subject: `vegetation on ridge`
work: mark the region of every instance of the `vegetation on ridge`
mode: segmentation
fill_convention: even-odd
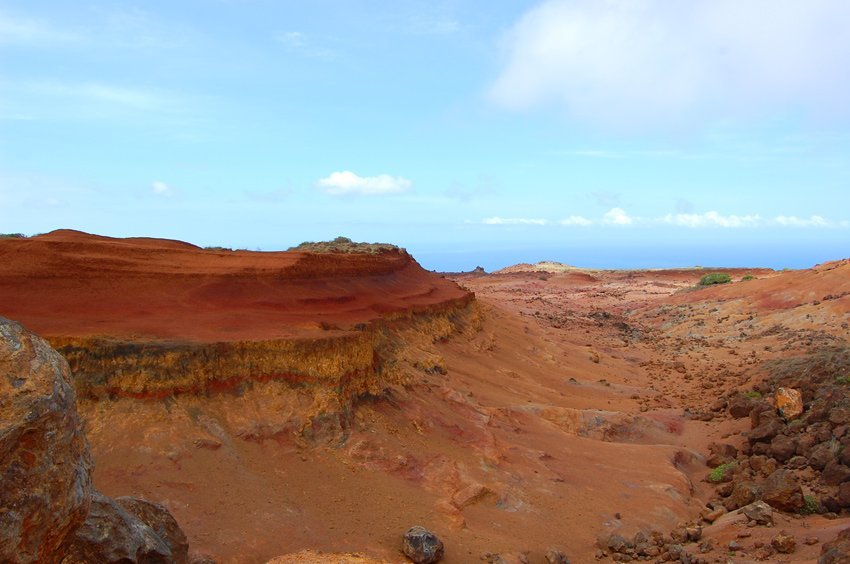
[[[311,241],[304,242],[295,247],[291,247],[287,250],[292,251],[319,253],[354,253],[377,254],[388,251],[399,250],[399,247],[391,244],[379,243],[358,243],[353,241],[349,238],[340,236],[331,241],[309,242]]]

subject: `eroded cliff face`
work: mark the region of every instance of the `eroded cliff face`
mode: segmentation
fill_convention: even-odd
[[[296,430],[307,430],[318,420],[332,419],[334,427],[344,427],[356,400],[404,383],[418,371],[444,371],[443,362],[431,345],[459,331],[477,328],[478,313],[473,294],[424,269],[403,250],[393,248],[367,253],[252,252],[201,249],[181,242],[151,239],[115,239],[62,230],[32,239],[0,240],[0,313],[13,315],[43,335],[70,362],[78,397],[88,402],[119,399],[158,400],[180,396],[207,397],[224,392],[237,397],[271,384]]]
[[[266,390],[272,384],[279,396],[291,396],[291,421],[298,432],[313,424],[317,418],[333,417],[335,427],[344,427],[357,400],[365,396],[379,396],[392,387],[406,384],[420,372],[445,372],[444,362],[432,345],[461,332],[475,332],[481,323],[479,309],[471,294],[462,298],[381,318],[353,331],[328,331],[325,337],[206,343],[180,342],[136,342],[104,338],[54,337],[49,341],[69,361],[77,394],[82,400],[97,401],[125,398],[156,400],[185,395],[204,397],[222,393],[240,397],[250,390]]]

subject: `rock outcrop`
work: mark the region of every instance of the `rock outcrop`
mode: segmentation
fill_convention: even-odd
[[[188,546],[185,536],[165,507],[135,498],[110,499],[93,489],[91,477],[92,461],[77,411],[68,363],[42,339],[14,322],[0,317],[0,485],[0,563],[115,563],[156,562],[183,564],[188,561]]]
[[[85,520],[91,502],[92,488],[90,475],[91,458],[75,406],[75,399],[68,363],[43,340],[14,322],[0,317],[0,485],[0,562],[55,562],[68,545],[71,535]]]

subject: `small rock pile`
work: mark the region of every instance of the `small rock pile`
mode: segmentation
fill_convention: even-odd
[[[836,514],[850,509],[850,349],[825,350],[802,359],[789,359],[768,363],[767,369],[773,373],[773,378],[761,384],[751,393],[733,395],[728,402],[728,413],[735,418],[749,417],[751,430],[746,433],[746,442],[739,453],[731,444],[715,444],[710,447],[709,466],[716,469],[709,475],[709,480],[719,484],[718,493],[726,510],[732,510],[761,498],[777,509],[790,512]]]

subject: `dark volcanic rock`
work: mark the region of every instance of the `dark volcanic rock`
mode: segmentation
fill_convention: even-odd
[[[43,340],[14,322],[0,317],[0,563],[55,562],[67,545],[73,532],[82,524],[88,511],[92,493],[90,474],[91,460],[87,442],[82,434],[67,362]]]
[[[184,564],[188,562],[188,542],[186,536],[174,518],[164,506],[141,499],[130,497],[119,497],[114,501],[129,513],[135,516],[152,529],[170,548],[172,555],[172,561],[176,564]]]
[[[756,501],[742,508],[742,513],[749,519],[754,521],[762,525],[773,524],[773,510],[769,505],[762,501]]]
[[[850,564],[850,527],[841,531],[834,540],[824,544],[821,550],[821,554],[818,560],[818,564]]]
[[[444,555],[444,547],[442,542],[432,533],[423,527],[418,525],[412,527],[404,534],[403,543],[403,551],[405,555],[417,564],[432,564],[442,559]]]
[[[125,510],[113,500],[95,491],[92,500],[91,509],[84,523],[77,531],[62,564],[105,563],[125,564],[132,563],[158,564],[175,562],[173,554],[167,542],[139,518]]]

